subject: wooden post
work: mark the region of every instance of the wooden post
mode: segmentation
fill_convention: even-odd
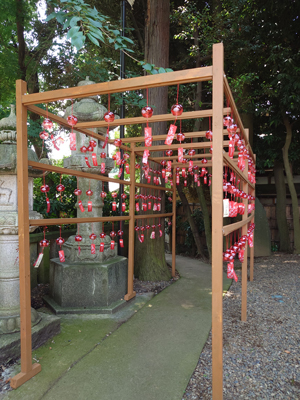
[[[172,248],[171,246],[172,252],[172,277],[175,277],[176,273],[176,175],[174,167],[172,171],[173,177],[173,197],[172,210],[173,214],[172,219]]]
[[[223,43],[213,45],[213,82],[212,86],[213,100],[213,118],[212,122],[213,130],[212,176],[212,241],[213,245],[212,250],[212,390],[213,400],[223,400],[223,314],[222,310],[223,290],[223,237],[222,233],[223,219],[223,126],[223,115],[224,93],[223,70],[224,56]]]
[[[34,376],[41,371],[41,365],[37,363],[32,364],[31,320],[31,299],[30,276],[30,251],[29,228],[29,213],[28,190],[28,161],[27,128],[27,109],[22,103],[22,95],[27,92],[27,83],[19,79],[16,83],[16,102],[17,124],[17,172],[18,194],[18,220],[19,242],[19,268],[20,290],[20,324],[21,346],[21,372],[12,378],[10,385],[15,389]]]
[[[131,183],[130,187],[129,206],[129,231],[128,254],[128,293],[124,297],[125,300],[128,301],[137,295],[133,289],[134,267],[134,250],[135,232],[134,228],[135,220],[134,215],[135,217],[135,143],[131,143],[130,169],[130,179]]]
[[[245,246],[244,260],[242,264],[242,283],[241,316],[241,320],[246,322],[247,318],[247,285],[248,263],[248,257],[247,259],[248,251],[248,245]],[[242,220],[246,220],[248,216],[248,199],[244,199],[245,209],[244,216],[243,214]],[[244,181],[243,182],[242,189],[244,192],[248,194],[248,183]],[[246,235],[247,233],[248,228],[248,224],[245,224],[242,228],[242,235]],[[244,172],[245,176],[248,177],[248,162],[246,159],[246,164]],[[249,129],[245,129],[245,133],[248,140],[249,138]]]

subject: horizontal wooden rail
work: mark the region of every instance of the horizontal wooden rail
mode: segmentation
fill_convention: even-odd
[[[163,186],[159,185],[158,186],[145,183],[135,183],[136,188],[137,187],[150,189],[166,191],[169,189]]]
[[[144,76],[120,80],[117,80],[70,88],[62,89],[39,93],[29,94],[23,94],[22,99],[23,105],[35,104],[53,102],[58,100],[71,99],[93,96],[111,93],[121,93],[126,91],[139,90],[149,88],[166,86],[178,84],[191,83],[203,81],[207,81],[212,79],[212,66],[197,68],[152,75],[146,77]]]
[[[202,161],[193,161],[193,166],[196,166],[206,168],[212,167],[212,162],[210,161],[205,164],[202,163]],[[188,168],[188,163],[185,163],[173,162],[172,167],[172,168],[176,167],[189,169]]]
[[[119,179],[112,178],[96,174],[89,173],[81,171],[59,167],[54,166],[47,164],[40,163],[32,161],[28,161],[28,165],[35,169],[43,170],[46,171],[55,172],[61,174],[76,176],[91,179],[93,179],[106,182],[112,182],[125,185],[131,185],[131,183],[132,182]]]
[[[184,155],[186,158],[194,160],[200,158],[198,159],[207,158],[211,158],[212,154],[208,153],[199,153],[201,154],[196,154],[192,156],[188,155]],[[177,154],[176,156],[171,156],[169,157],[167,156],[163,159],[168,160],[177,160],[178,158]],[[152,157],[152,160],[155,161],[159,161],[159,164],[162,159],[162,157]],[[183,148],[185,149],[184,145]]]
[[[182,144],[173,144],[171,145],[157,145],[149,147],[138,147],[139,151],[150,150],[150,152],[161,151],[165,151],[170,149],[173,150],[178,150],[178,148],[183,147]],[[211,142],[195,142],[191,143],[186,143],[184,146],[185,149],[199,149],[210,148],[211,146]],[[223,141],[224,147],[228,147],[229,145],[229,141]],[[165,158],[167,161],[167,156]]]
[[[223,226],[223,236],[226,236],[232,232],[233,232],[237,230],[243,226],[249,223],[254,217],[254,213],[251,213],[251,214],[247,219],[243,220],[240,221],[226,226]],[[246,210],[245,211],[246,213]]]
[[[179,120],[193,119],[211,117],[212,115],[212,109],[207,110],[203,110],[184,112],[179,116],[176,119]],[[147,120],[143,116],[139,117],[133,117],[129,118],[117,119],[110,123],[109,126],[131,125],[138,124],[145,124]],[[102,120],[103,121],[98,121],[82,122],[77,124],[75,128],[83,128],[107,127],[108,123]],[[149,123],[152,123],[166,121],[174,121],[175,117],[172,113],[166,114],[154,115],[149,119]],[[230,108],[224,108],[223,112],[224,116],[230,112]]]
[[[254,188],[254,186],[248,179],[245,175],[238,167],[236,163],[237,159],[231,159],[224,151],[223,155],[223,159],[225,164],[229,167],[244,181],[252,188]]]
[[[128,220],[131,218],[128,216],[110,216],[108,217],[94,217],[72,218],[62,218],[40,219],[29,219],[29,225],[32,226],[40,226],[57,225],[57,226],[74,224],[83,223],[104,222],[117,221],[123,221]]]
[[[163,214],[154,214],[140,215],[136,215],[134,216],[135,220],[139,219],[156,218],[163,218],[172,217],[173,215],[173,213],[167,213]]]

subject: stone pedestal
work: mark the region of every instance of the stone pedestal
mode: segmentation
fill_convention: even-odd
[[[114,312],[114,305],[119,307],[126,291],[127,287],[127,258],[121,257],[115,257],[106,262],[84,263],[67,262],[61,263],[58,258],[51,260],[50,271],[50,294],[52,301],[47,296],[45,299],[51,307],[57,314],[75,312],[73,313]]]

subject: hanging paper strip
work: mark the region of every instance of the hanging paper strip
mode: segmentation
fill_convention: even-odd
[[[96,153],[92,153],[92,161],[94,166],[98,166],[97,160],[97,156]]]
[[[150,154],[150,151],[148,150],[144,150],[143,155],[142,162],[143,164],[147,164],[148,162],[148,158]]]
[[[70,150],[71,150],[75,151],[76,149],[76,135],[74,131],[73,133],[73,129],[71,133],[70,131]]]
[[[178,162],[182,163],[183,161],[183,148],[181,147],[179,148],[178,149]]]
[[[87,156],[85,156],[85,161],[88,168],[91,168],[91,165],[90,164]]]
[[[152,128],[148,127],[145,127],[144,132],[145,141],[145,145],[146,147],[150,147],[152,144]]]
[[[171,145],[173,141],[177,128],[177,126],[173,124],[171,124],[168,132],[167,137],[165,141],[165,145]]]

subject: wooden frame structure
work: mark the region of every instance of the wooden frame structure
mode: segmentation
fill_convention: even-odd
[[[19,241],[20,281],[21,352],[21,372],[11,380],[11,387],[16,388],[41,371],[41,364],[32,364],[30,285],[29,226],[57,225],[75,223],[129,220],[128,279],[128,291],[125,297],[127,301],[136,296],[133,288],[135,219],[154,218],[154,214],[146,215],[135,215],[135,187],[171,191],[167,188],[135,182],[135,160],[145,149],[149,149],[151,153],[170,149],[175,150],[182,146],[186,149],[205,149],[213,145],[213,153],[211,159],[206,166],[212,168],[212,241],[213,245],[212,258],[212,387],[214,400],[221,400],[223,396],[223,358],[222,354],[223,344],[222,320],[223,272],[223,237],[238,229],[242,228],[242,234],[246,234],[249,223],[254,222],[254,212],[248,217],[246,211],[242,221],[223,227],[223,166],[226,165],[237,174],[243,183],[243,190],[255,196],[255,186],[248,180],[247,165],[244,173],[237,168],[236,159],[230,159],[224,149],[228,147],[229,142],[223,138],[228,134],[223,127],[223,116],[231,113],[235,119],[250,155],[255,160],[248,139],[248,131],[244,128],[236,108],[223,68],[224,60],[223,44],[214,44],[213,49],[213,62],[212,66],[135,78],[107,82],[34,94],[27,94],[26,82],[19,80],[16,84],[17,116],[17,161],[18,183]],[[122,143],[129,143],[130,147],[120,146],[130,153],[130,180],[126,181],[48,165],[27,160],[27,111],[32,111],[42,116],[46,116],[46,112],[34,104],[53,102],[59,100],[83,97],[164,86],[198,82],[200,81],[212,81],[212,109],[189,112],[185,112],[176,119],[190,119],[212,117],[213,142],[196,142],[187,144],[153,145],[149,148],[135,146],[144,139],[140,137],[122,139]],[[73,218],[29,220],[28,203],[28,167],[104,181],[116,182],[130,187],[129,215],[117,217],[85,218]],[[172,213],[156,214],[160,218],[172,217],[172,275],[175,276],[176,204],[176,183],[174,170],[173,177],[173,202]],[[105,121],[77,123],[75,130],[104,142],[104,137],[90,130],[91,128],[108,126]],[[246,321],[247,315],[247,249],[242,267],[242,321]],[[145,123],[144,117],[117,119],[109,126],[114,126]],[[168,121],[174,120],[172,113],[163,115],[154,115],[149,122]],[[49,113],[49,117],[52,121],[69,128],[66,120],[58,116]],[[250,280],[253,280],[254,247],[250,249]],[[185,138],[197,138],[205,136],[205,132],[187,132]],[[200,165],[203,154],[197,154],[192,157],[195,165]],[[175,161],[176,157],[172,156],[173,168],[185,166]],[[153,142],[165,139],[166,135],[153,136]],[[161,158],[150,155],[149,160],[159,163]],[[230,107],[224,108],[224,94],[229,101]],[[211,154],[204,154],[209,158]],[[247,211],[247,199],[245,205]]]

